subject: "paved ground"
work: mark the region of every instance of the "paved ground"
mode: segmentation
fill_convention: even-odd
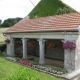
[[[64,62],[56,60],[45,58],[45,63],[46,65],[50,65],[62,68],[64,67]],[[30,59],[30,58],[34,60],[35,61],[39,62],[39,57],[33,56],[28,55],[28,59]]]

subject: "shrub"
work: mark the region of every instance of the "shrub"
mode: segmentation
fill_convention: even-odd
[[[3,52],[6,48],[6,44],[1,44],[0,47],[0,51]]]
[[[29,62],[22,60],[17,61],[21,64],[32,67],[34,65],[30,62]]]

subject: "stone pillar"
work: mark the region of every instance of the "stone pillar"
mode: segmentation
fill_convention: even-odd
[[[80,67],[80,37],[77,35],[70,34],[69,36],[69,34],[67,35],[66,33],[65,37],[65,41],[70,41],[75,43],[76,45],[77,46],[73,49],[64,49],[64,68],[69,72],[70,72]]]
[[[76,48],[72,49],[64,49],[64,69],[68,71],[69,72],[70,72],[76,69]],[[76,41],[74,40],[65,40],[64,42],[68,41],[73,42],[76,44]]]
[[[23,59],[27,59],[27,43],[28,39],[23,38],[22,40],[23,46]]]
[[[69,50],[71,49],[65,49],[64,52],[64,69],[65,69],[69,72],[73,71],[74,69],[75,71],[75,49]]]
[[[14,56],[14,39],[11,39],[11,56]]]
[[[40,54],[39,62],[40,64],[44,64],[45,63],[44,58],[44,48],[45,40],[41,39],[37,40],[39,41],[39,56]]]
[[[14,42],[13,38],[10,38],[10,43],[7,43],[7,54],[10,56],[14,56]]]

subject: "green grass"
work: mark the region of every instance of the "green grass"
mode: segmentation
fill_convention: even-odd
[[[70,10],[70,12],[76,12],[76,10],[72,9],[72,8],[65,4],[60,0],[41,0],[36,6],[29,14],[30,18],[33,18],[33,15],[36,14],[39,16],[37,17],[42,17],[56,15],[57,13],[57,11],[60,7],[61,8],[63,9],[64,7]]]
[[[23,66],[12,62],[10,62],[6,60],[2,57],[0,57],[0,80],[6,80],[4,79],[8,77],[12,74],[15,74],[17,71],[23,69],[21,68],[25,68],[30,71],[31,71],[31,74],[35,74],[35,77],[37,75],[38,76],[40,80],[63,80],[61,78],[57,78],[48,74],[43,73],[29,68]],[[26,77],[26,74],[25,75]]]
[[[4,43],[5,37],[4,35],[3,37],[3,32],[7,30],[9,28],[0,28],[0,44]]]

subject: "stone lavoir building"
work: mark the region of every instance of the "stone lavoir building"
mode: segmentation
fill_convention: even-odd
[[[39,56],[39,63],[41,64],[45,64],[45,57],[48,58],[64,61],[64,69],[68,70],[66,71],[71,71],[76,69],[80,67],[80,37],[79,33],[80,19],[80,13],[70,13],[72,14],[67,14],[52,16],[44,17],[33,19],[27,19],[25,18],[10,28],[4,32],[5,35],[7,40],[10,40],[10,43],[7,44],[7,54],[11,56],[15,56],[15,39],[19,39],[21,41],[22,47],[22,55],[24,59],[27,59],[28,58],[28,54],[31,54],[32,53],[38,56]],[[63,48],[63,43],[67,43],[65,42],[70,42],[75,44],[76,46],[72,48],[69,47]],[[33,49],[29,49],[30,45],[31,42],[36,43],[33,45]],[[32,52],[28,52],[32,50],[33,50]],[[71,44],[68,45],[71,46]]]

